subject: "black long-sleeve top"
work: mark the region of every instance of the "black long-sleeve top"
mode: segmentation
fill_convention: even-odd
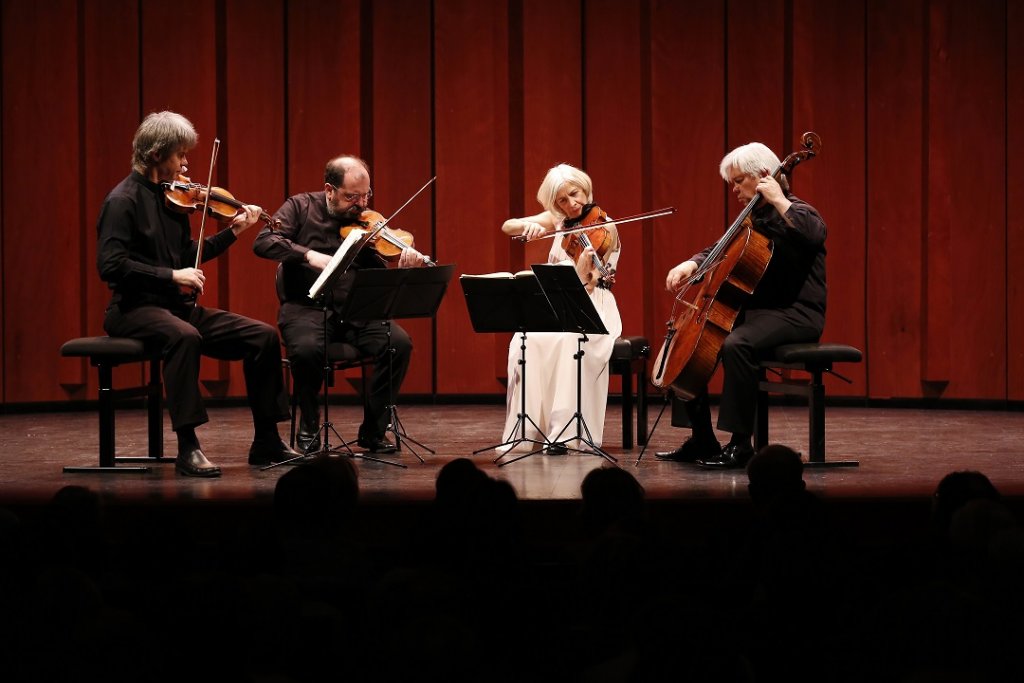
[[[792,205],[786,213],[792,228],[772,205],[766,202],[751,212],[754,229],[773,241],[772,257],[764,274],[744,307],[748,309],[795,309],[803,314],[812,325],[823,328],[826,308],[827,291],[825,261],[827,228],[822,218],[814,207],[794,196],[786,194]],[[701,265],[715,245],[711,245],[690,259]]]
[[[306,262],[306,252],[311,249],[332,256],[342,244],[341,229],[351,224],[347,219],[336,218],[328,214],[325,191],[298,194],[288,198],[273,216],[281,222],[278,230],[263,229],[254,241],[253,248],[256,255],[282,263],[282,293],[285,300],[312,306],[318,305],[307,293],[321,273]],[[333,307],[340,311],[350,291],[355,270],[363,268],[380,268],[386,265],[372,249],[364,248],[358,254],[349,271],[337,279],[333,286]]]
[[[182,305],[185,295],[172,280],[172,270],[194,266],[198,242],[191,239],[189,217],[166,206],[163,188],[136,171],[132,172],[108,194],[101,209],[97,225],[98,240],[97,261],[100,276],[113,292],[111,302],[127,309],[149,303],[170,308]],[[237,240],[233,230],[225,229],[204,239],[203,263],[219,255]]]

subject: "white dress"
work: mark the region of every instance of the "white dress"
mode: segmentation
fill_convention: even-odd
[[[524,420],[526,439],[566,442],[569,448],[579,447],[575,416],[577,399],[577,363],[573,356],[578,352],[579,333],[526,333],[526,387],[525,410],[530,420]],[[599,447],[602,443],[608,391],[608,366],[615,342],[621,333],[622,325],[615,298],[610,290],[595,287],[589,296],[610,334],[604,335],[587,335],[588,341],[582,345],[583,355],[581,371],[580,411],[593,444]],[[508,359],[508,379],[505,428],[502,437],[505,444],[525,437],[518,418],[522,409],[521,336],[517,334],[510,341]],[[555,238],[548,256],[549,264],[574,263]],[[606,265],[615,268],[621,250],[606,253]],[[534,450],[540,447],[528,442],[518,444],[515,450]],[[578,433],[587,438],[586,429],[581,424]],[[510,446],[505,446],[498,451],[507,451]]]

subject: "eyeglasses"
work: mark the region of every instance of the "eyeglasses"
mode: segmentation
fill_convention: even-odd
[[[365,193],[348,193],[342,192],[341,188],[333,185],[331,185],[336,191],[341,192],[342,196],[347,202],[354,203],[362,199],[369,200],[373,195],[372,187]]]

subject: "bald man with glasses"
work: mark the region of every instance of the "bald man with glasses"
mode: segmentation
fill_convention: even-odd
[[[372,249],[362,249],[346,274],[336,280],[327,295],[329,311],[325,340],[322,303],[308,297],[309,290],[341,245],[340,228],[354,224],[367,207],[372,194],[369,168],[365,161],[351,155],[341,155],[326,163],[323,191],[302,193],[289,197],[273,217],[281,222],[278,230],[264,229],[253,242],[256,255],[282,263],[282,300],[278,321],[295,384],[301,416],[297,440],[300,450],[308,452],[320,449],[319,432],[320,421],[318,394],[324,380],[323,351],[325,342],[343,342],[353,345],[363,354],[377,357],[364,406],[364,418],[358,432],[358,446],[375,453],[392,453],[396,446],[386,439],[389,415],[390,389],[398,394],[410,362],[413,342],[399,324],[391,323],[391,343],[394,353],[389,362],[387,353],[387,329],[378,322],[347,322],[339,318],[352,287],[355,269],[387,267],[385,263]],[[398,266],[414,267],[424,265],[424,256],[412,248],[402,251]]]

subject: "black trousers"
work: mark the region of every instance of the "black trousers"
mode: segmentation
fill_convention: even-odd
[[[763,354],[773,348],[783,344],[819,341],[822,329],[798,311],[791,309],[750,309],[742,312],[733,330],[725,339],[720,354],[724,377],[718,417],[718,426],[720,430],[743,436],[751,436],[755,430],[756,404],[759,375],[759,361]],[[709,434],[711,430],[710,406],[706,388],[691,401],[674,400],[673,409],[673,424],[679,426],[692,426],[696,435]],[[682,420],[678,408],[679,403],[683,406],[687,420]]]
[[[358,349],[362,355],[372,356],[376,358],[364,407],[364,417],[358,433],[361,438],[383,437],[388,427],[391,392],[397,397],[410,363],[413,345],[411,339],[404,329],[393,321],[390,326],[392,354],[389,364],[387,327],[380,321],[363,324],[349,324],[342,322],[334,312],[328,312],[326,333],[328,341],[348,343]],[[324,367],[323,358],[325,339],[323,308],[285,301],[279,312],[279,325],[289,359],[303,421],[308,428],[319,422],[319,395],[324,379]]]
[[[199,386],[200,355],[205,355],[221,360],[242,360],[248,401],[255,423],[272,424],[289,419],[288,398],[283,386],[280,343],[277,333],[271,325],[230,312],[201,306],[171,309],[153,305],[147,305],[123,311],[116,305],[108,308],[103,327],[109,335],[134,338],[163,351],[163,373],[168,409],[174,429],[197,426],[208,421]]]

